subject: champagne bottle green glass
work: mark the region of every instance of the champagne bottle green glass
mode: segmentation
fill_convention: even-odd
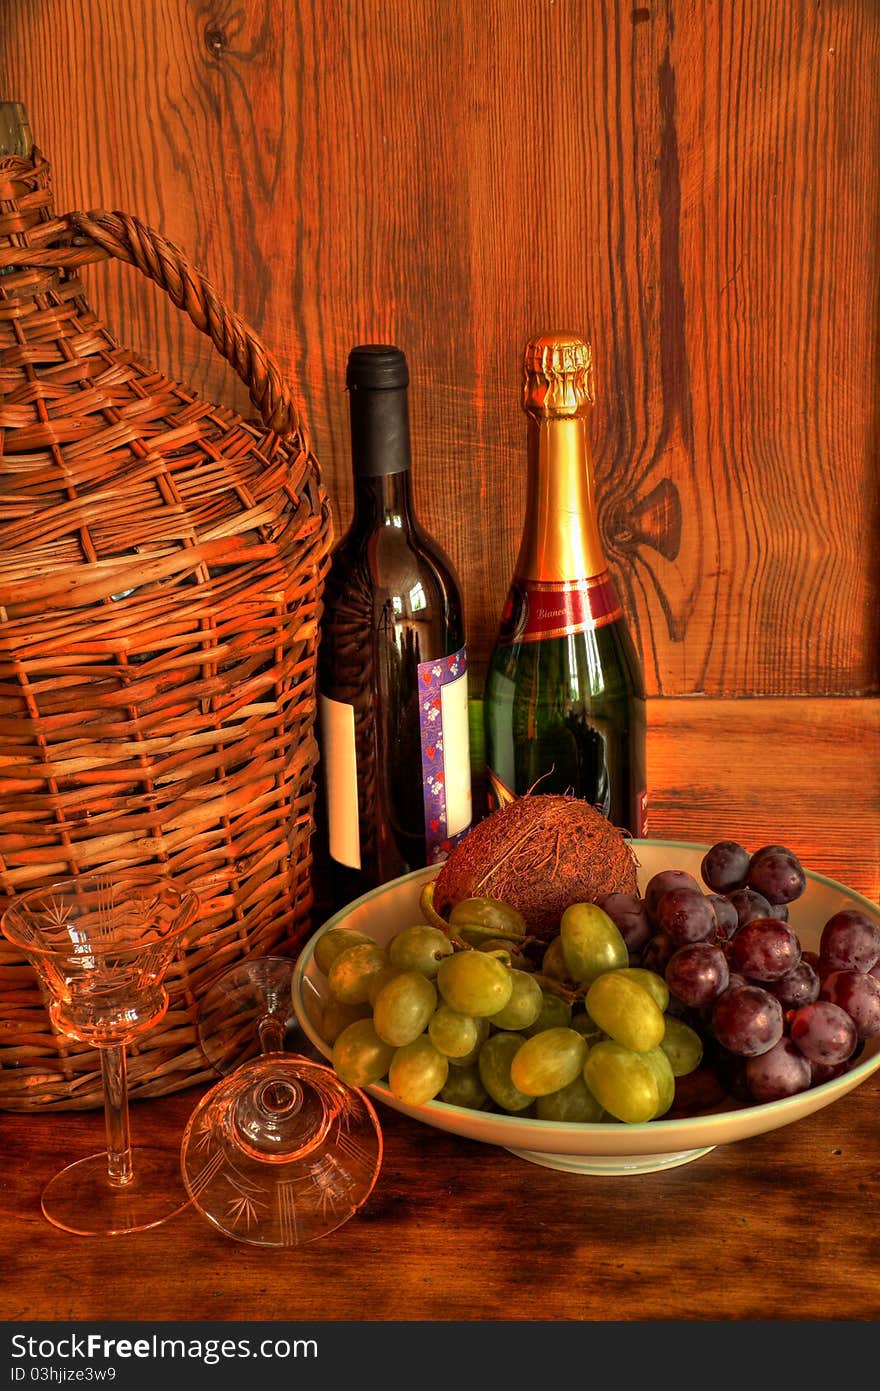
[[[644,683],[639,658],[604,554],[599,532],[587,429],[592,402],[590,345],[574,334],[558,333],[534,337],[525,350],[523,406],[528,418],[528,465],[525,521],[516,565],[488,668],[484,694],[484,723],[489,810],[528,792],[567,793],[586,799],[618,826],[638,838],[646,834],[646,727]]]
[[[375,886],[417,868],[442,861],[470,826],[472,812],[464,613],[458,582],[448,557],[417,519],[413,496],[408,398],[409,372],[405,354],[394,345],[366,344],[352,348],[347,366],[354,493],[353,519],[333,552],[323,595],[323,614],[318,655],[319,722],[327,851],[333,901],[339,906]]]

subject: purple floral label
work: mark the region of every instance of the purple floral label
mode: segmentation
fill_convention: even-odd
[[[467,691],[467,662],[463,648],[450,656],[419,664],[418,673],[426,848],[427,864],[441,862],[469,829],[471,821],[471,791]]]

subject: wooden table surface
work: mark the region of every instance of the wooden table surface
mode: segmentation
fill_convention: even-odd
[[[4,1179],[2,1184],[3,1316],[10,1320],[415,1320],[876,1319],[880,1314],[880,1238],[877,1226],[879,1082],[877,1074],[844,1099],[791,1127],[722,1148],[675,1170],[622,1178],[582,1177],[536,1167],[505,1152],[422,1127],[390,1110],[381,1110],[386,1155],[376,1187],[361,1212],[327,1239],[293,1252],[259,1250],[228,1240],[190,1208],[152,1231],[119,1238],[75,1238],[48,1225],[40,1214],[41,1187],[66,1159],[102,1146],[102,1118],[94,1113],[2,1122]],[[133,1106],[132,1124],[137,1141],[181,1133],[196,1094]]]
[[[8,1320],[455,1320],[872,1320],[880,1316],[880,1238],[876,1220],[880,1173],[880,1074],[875,1074],[838,1102],[786,1128],[721,1147],[677,1169],[628,1177],[588,1177],[539,1168],[505,1151],[435,1131],[380,1106],[386,1151],[378,1182],[362,1211],[328,1238],[293,1252],[259,1250],[220,1235],[192,1207],[149,1232],[108,1239],[72,1237],[50,1226],[40,1214],[40,1189],[65,1161],[103,1147],[102,1113],[0,1114],[0,1316]],[[654,836],[686,838],[708,842],[732,831],[748,808],[749,843],[781,840],[796,847],[809,868],[830,874],[876,900],[878,867],[877,710],[874,701],[837,713],[848,729],[861,717],[861,752],[851,752],[840,725],[813,719],[809,748],[813,774],[849,758],[849,778],[829,810],[835,833],[819,836],[814,785],[803,771],[788,776],[788,795],[772,770],[785,753],[793,702],[762,702],[747,715],[738,701],[727,734],[747,755],[746,719],[754,721],[752,756],[713,761],[711,775],[699,769],[711,744],[705,730],[676,725],[673,757],[668,710],[654,715],[650,763],[655,796]],[[202,1089],[131,1105],[134,1142],[179,1138]],[[761,779],[753,775],[759,747],[767,750]],[[802,729],[816,703],[807,701],[798,718]],[[729,788],[723,799],[710,791],[715,778]]]

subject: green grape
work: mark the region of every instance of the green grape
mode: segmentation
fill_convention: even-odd
[[[389,964],[370,976],[367,989],[369,1005],[372,1007],[379,992],[389,981],[401,973],[402,968]]]
[[[561,918],[559,938],[569,975],[578,983],[589,984],[606,971],[627,966],[629,959],[628,949],[621,932],[609,915],[593,903],[576,903],[566,908]]]
[[[445,1085],[448,1077],[448,1060],[434,1046],[427,1034],[420,1034],[417,1038],[395,1050],[388,1069],[388,1083],[393,1096],[409,1105],[421,1105],[435,1098]]]
[[[675,1093],[675,1080],[669,1060],[661,1046],[657,1046],[640,1054],[653,1068],[658,1087],[659,1096],[658,1107],[653,1116],[653,1120],[666,1113],[673,1104]]]
[[[431,980],[436,976],[440,960],[454,951],[453,945],[447,934],[436,927],[421,924],[403,928],[391,940],[388,946],[388,954],[392,963],[402,969],[418,971]]]
[[[655,972],[646,968],[626,966],[628,967],[617,968],[619,974],[636,981],[651,994],[661,1011],[665,1012],[669,1004],[670,994],[669,988],[664,978]]]
[[[513,1085],[524,1095],[538,1097],[554,1092],[565,1086],[581,1073],[587,1053],[587,1046],[582,1035],[567,1026],[547,1029],[523,1041],[511,1060],[510,1075]]]
[[[460,1056],[449,1056],[449,1061],[451,1068],[476,1066],[481,1047],[491,1032],[489,1019],[483,1016],[477,1017],[469,1016],[476,1025],[477,1035],[476,1042],[469,1052]]]
[[[570,1026],[583,1036],[589,1047],[604,1036],[603,1032],[584,1008],[573,1009],[570,1020]]]
[[[511,1061],[524,1043],[520,1034],[504,1031],[500,1031],[490,1035],[481,1047],[478,1060],[479,1077],[486,1091],[493,1101],[503,1110],[510,1113],[522,1113],[532,1105],[533,1098],[521,1092],[513,1083],[511,1077]]]
[[[490,1016],[490,1022],[497,1028],[510,1031],[520,1031],[534,1023],[540,1012],[543,998],[541,987],[534,977],[523,971],[513,968],[510,972],[513,983],[513,991],[507,1004],[500,1010]]]
[[[650,1121],[656,1114],[661,1101],[660,1089],[654,1067],[644,1054],[637,1053],[608,1038],[596,1044],[588,1051],[583,1070],[584,1080],[601,1106],[617,1120],[632,1124]]]
[[[604,1110],[587,1086],[581,1073],[569,1083],[556,1091],[536,1098],[536,1115],[538,1119],[561,1122],[594,1123],[601,1122],[605,1117]]]
[[[667,1015],[665,1033],[660,1046],[668,1058],[675,1077],[687,1075],[695,1070],[703,1059],[703,1043],[698,1033],[689,1025],[675,1016]]]
[[[508,1003],[514,990],[510,969],[496,957],[473,950],[463,950],[446,957],[440,962],[436,979],[438,988],[445,1002],[460,1013],[487,1017],[496,1013]]]
[[[525,955],[515,945],[511,939],[492,937],[473,944],[477,950],[492,953],[518,969],[531,970],[529,962]]]
[[[489,1096],[481,1081],[478,1068],[474,1065],[466,1067],[451,1067],[445,1084],[439,1094],[439,1099],[448,1104],[473,1109],[483,1109],[489,1101]]]
[[[542,1002],[540,1011],[534,1023],[520,1031],[527,1037],[551,1027],[568,1025],[572,1020],[572,1008],[571,1004],[551,990],[542,988]]]
[[[342,1081],[353,1086],[362,1087],[378,1081],[386,1074],[395,1050],[377,1035],[371,1019],[361,1019],[351,1023],[339,1034],[333,1046],[331,1060],[335,1071]]]
[[[541,973],[553,979],[562,982],[570,982],[573,978],[569,969],[564,955],[561,937],[557,936],[550,942],[543,955],[541,963]]]
[[[433,983],[424,975],[414,970],[401,970],[378,991],[373,1004],[373,1022],[377,1035],[385,1042],[397,1048],[407,1045],[424,1033],[437,1004],[437,993]]]
[[[497,928],[487,924],[469,923],[461,923],[457,925],[450,925],[456,939],[478,949],[487,949],[490,943],[501,943],[506,950],[510,950],[518,939],[500,934]]]
[[[493,935],[520,938],[527,935],[527,925],[521,913],[514,907],[500,900],[487,896],[462,899],[452,909],[449,915],[449,923],[457,928],[478,925],[492,929]]]
[[[330,997],[322,1006],[320,1034],[328,1044],[332,1045],[346,1026],[357,1020],[371,1017],[370,1004],[347,1005]]]
[[[373,941],[346,947],[332,960],[327,977],[328,987],[333,997],[344,1003],[357,1004],[369,1002],[369,990],[371,978],[390,964],[387,953]]]
[[[471,1055],[475,1057],[482,1039],[478,1021],[472,1016],[463,1014],[440,1002],[428,1022],[428,1033],[435,1047],[448,1058],[459,1060]]]
[[[665,1032],[664,1014],[651,994],[637,980],[621,971],[612,970],[597,977],[589,987],[585,999],[586,1010],[602,1031],[615,1041],[637,1052],[645,1052],[659,1045]]]
[[[358,930],[341,928],[330,928],[316,939],[313,955],[316,966],[324,975],[328,974],[330,966],[338,954],[348,946],[370,943],[373,939]]]

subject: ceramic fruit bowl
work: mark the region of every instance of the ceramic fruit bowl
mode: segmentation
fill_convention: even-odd
[[[659,1119],[645,1124],[553,1122],[451,1105],[438,1100],[415,1106],[399,1101],[383,1082],[365,1088],[375,1099],[427,1125],[484,1143],[500,1146],[530,1162],[552,1168],[592,1175],[626,1175],[672,1168],[700,1158],[715,1147],[756,1136],[796,1122],[843,1097],[880,1067],[880,1039],[870,1039],[856,1062],[841,1076],[791,1097],[771,1103],[743,1105],[731,1101],[726,1109],[682,1119]],[[314,962],[314,944],[325,931],[342,926],[364,932],[383,945],[401,928],[424,920],[418,903],[423,886],[438,873],[437,866],[406,875],[362,896],[326,922],[310,939],[298,957],[293,978],[293,1002],[298,1021],[313,1045],[328,1059],[332,1050],[318,1032],[322,1005],[327,996],[326,980]],[[834,913],[849,906],[880,918],[880,907],[837,882],[808,871],[805,893],[789,906],[790,921],[804,949],[816,950],[823,925]],[[671,841],[637,840],[632,842],[638,860],[640,893],[655,872],[671,868],[688,870],[701,883],[700,866],[708,846]]]

